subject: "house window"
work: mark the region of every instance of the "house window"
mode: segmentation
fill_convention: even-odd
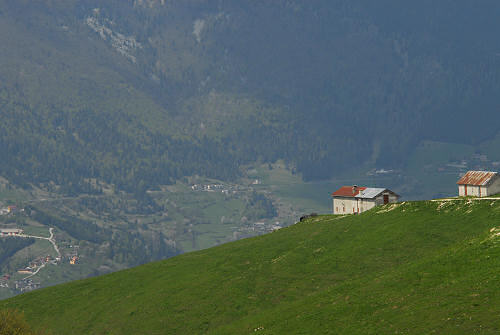
[[[343,207],[343,212],[345,212],[345,207]]]

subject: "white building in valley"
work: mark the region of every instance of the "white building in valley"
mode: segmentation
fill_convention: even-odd
[[[17,229],[1,228],[0,231],[0,236],[17,236],[23,234],[23,230],[21,229]]]
[[[388,189],[384,188],[377,188],[361,187],[354,185],[356,186],[344,186],[332,194],[333,200],[333,214],[358,214],[371,209],[376,206],[391,203],[397,202],[400,196]]]
[[[469,196],[484,197],[494,195],[500,193],[500,177],[497,172],[483,171],[468,171],[457,183],[459,192],[459,196]]]

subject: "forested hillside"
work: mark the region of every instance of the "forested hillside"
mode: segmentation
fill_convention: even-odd
[[[223,179],[233,179],[239,175],[241,164],[258,161],[268,162],[284,159],[307,179],[329,178],[353,164],[402,166],[413,149],[423,139],[473,144],[493,137],[499,129],[497,93],[500,87],[500,43],[496,37],[500,6],[495,0],[472,4],[467,1],[454,1],[403,3],[396,1],[264,1],[111,1],[0,1],[0,63],[0,102],[2,118],[0,134],[1,175],[19,185],[54,182],[68,192],[86,192],[86,178],[96,178],[128,191],[141,192],[158,184],[168,184],[183,176],[196,174]],[[482,125],[479,131],[469,131],[471,116],[476,124]]]

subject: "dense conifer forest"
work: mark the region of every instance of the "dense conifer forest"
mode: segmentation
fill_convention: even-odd
[[[500,7],[494,0],[472,5],[468,1],[403,3],[396,1],[282,1],[273,2],[191,1],[42,1],[34,3],[26,1],[0,3],[1,41],[3,45],[0,96],[2,117],[0,139],[0,174],[18,185],[54,182],[69,193],[96,192],[84,180],[95,177],[125,190],[140,194],[157,184],[168,184],[184,176],[197,174],[227,180],[239,177],[239,166],[248,162],[285,160],[307,180],[328,178],[357,162],[379,166],[401,166],[418,143],[426,139],[472,144],[491,138],[498,132],[498,103],[495,92],[500,88],[499,43],[495,35]],[[468,131],[471,115],[482,131]]]

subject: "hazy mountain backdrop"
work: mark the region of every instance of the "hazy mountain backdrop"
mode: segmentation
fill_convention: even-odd
[[[493,137],[500,129],[497,94],[500,88],[500,42],[498,38],[500,6],[497,1],[484,1],[479,4],[468,1],[411,2],[393,1],[211,1],[205,0],[165,1],[1,1],[0,97],[2,118],[0,135],[1,175],[17,183],[53,181],[79,192],[84,178],[98,178],[128,190],[142,191],[157,184],[170,183],[181,176],[197,174],[231,180],[239,174],[239,165],[253,161],[272,162],[283,158],[307,179],[324,179],[356,164],[372,164],[379,167],[404,165],[411,151],[423,140],[475,144]]]

